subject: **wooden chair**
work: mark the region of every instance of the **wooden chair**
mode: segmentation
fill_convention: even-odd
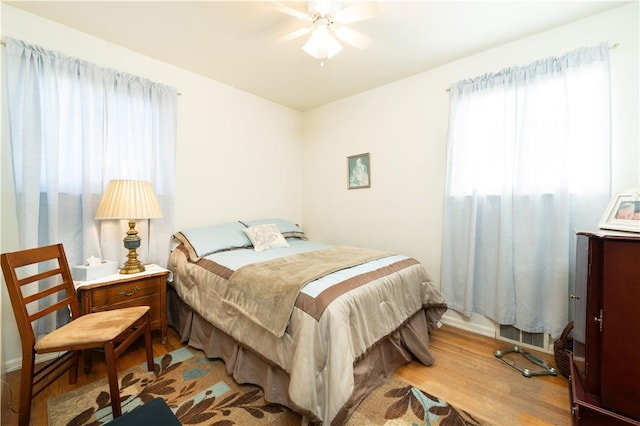
[[[117,358],[144,333],[148,368],[151,372],[154,367],[149,320],[149,306],[125,308],[82,315],[65,253],[62,244],[2,254],[0,261],[21,339],[22,351],[22,365],[19,404],[19,426],[29,425],[32,398],[69,369],[69,383],[76,383],[79,360],[82,351],[99,348],[104,350],[106,361],[113,417],[121,416],[121,408],[116,363]],[[71,321],[36,341],[32,323],[48,315],[55,315],[61,310],[71,317]],[[35,365],[35,354],[63,352],[60,356],[44,365]],[[38,288],[38,282],[47,279],[51,285],[44,289]]]

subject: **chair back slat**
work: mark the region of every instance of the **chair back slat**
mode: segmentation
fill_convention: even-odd
[[[48,260],[64,258],[66,259],[64,252],[60,252],[60,248],[61,244],[47,246],[34,248],[16,252],[8,253],[11,257],[12,267],[17,268],[28,265],[40,263]]]
[[[23,296],[25,304],[29,304],[34,302],[38,300],[57,293],[63,292],[67,292],[68,288],[68,284],[65,282],[59,284],[26,296]],[[70,296],[66,295],[65,298]]]
[[[53,277],[57,275],[63,275],[63,271],[61,267],[56,267],[58,268],[48,270],[40,273],[28,276],[18,279],[18,285],[22,287],[22,286],[30,284],[34,282],[41,281],[45,279]],[[28,266],[27,264],[23,266]]]
[[[43,309],[39,309],[39,310],[29,315],[29,319],[32,324],[35,321],[52,313],[61,309],[68,308],[70,307],[72,302],[71,298],[66,298],[54,304],[50,305]]]

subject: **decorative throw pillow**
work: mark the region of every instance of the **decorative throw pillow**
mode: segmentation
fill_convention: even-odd
[[[284,238],[275,224],[264,224],[249,227],[244,229],[245,232],[253,244],[255,251],[259,252],[270,248],[281,247],[288,247],[289,245],[285,238]]]
[[[307,239],[303,231],[298,226],[287,220],[279,218],[273,218],[269,219],[263,219],[247,221],[241,221],[241,223],[248,227],[253,226],[265,224],[275,224],[285,239],[288,238],[297,238],[307,240]]]

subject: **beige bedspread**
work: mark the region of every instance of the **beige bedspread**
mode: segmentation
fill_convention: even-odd
[[[336,246],[320,250],[292,255],[264,262],[254,263],[241,267],[232,274],[223,297],[223,302],[237,310],[258,325],[266,329],[279,338],[283,335],[294,307],[295,302],[301,288],[310,282],[333,272],[391,255],[390,252],[346,246]]]
[[[330,303],[311,314],[304,307],[314,305],[308,298],[298,299],[285,332],[280,338],[221,301],[233,272],[210,260],[204,258],[196,262],[190,261],[186,250],[179,247],[172,252],[169,263],[174,279],[173,284],[180,298],[196,312],[218,329],[226,333],[242,345],[251,349],[263,359],[285,371],[290,377],[288,393],[293,408],[312,419],[319,419],[326,425],[333,424],[337,416],[356,392],[354,364],[372,349],[376,343],[395,333],[422,310],[429,329],[433,329],[446,309],[446,305],[421,264],[416,261],[401,261],[355,279],[348,280],[331,288]],[[407,347],[422,364],[429,365],[434,361],[428,349],[429,336],[425,333],[411,340],[417,348]],[[325,304],[319,300],[329,295],[322,294],[317,297],[317,304]]]

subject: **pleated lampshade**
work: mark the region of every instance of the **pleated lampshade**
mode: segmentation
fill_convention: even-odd
[[[99,204],[95,218],[98,219],[143,219],[162,218],[163,214],[150,182],[134,180],[112,180],[108,184],[106,189]]]

